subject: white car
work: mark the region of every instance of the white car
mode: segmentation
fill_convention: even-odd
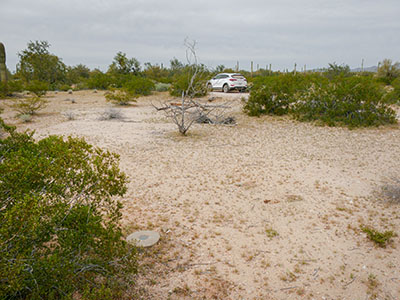
[[[247,87],[247,82],[246,78],[242,75],[238,73],[220,73],[207,82],[207,88],[210,90],[220,90],[226,93],[227,93],[231,90],[235,89],[240,91],[241,92],[245,91]]]

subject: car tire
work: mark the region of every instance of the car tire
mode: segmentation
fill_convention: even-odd
[[[229,88],[228,84],[225,84],[223,87],[223,91],[224,93],[228,93],[230,89]]]
[[[212,84],[210,83],[208,84],[207,85],[207,89],[209,92],[213,90]]]

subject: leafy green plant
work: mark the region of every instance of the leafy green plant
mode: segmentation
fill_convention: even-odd
[[[396,234],[392,231],[379,232],[379,231],[371,227],[365,226],[366,227],[361,227],[362,231],[365,232],[370,240],[380,247],[386,247],[386,245],[390,242],[392,237],[396,236]]]
[[[392,83],[396,78],[400,77],[400,63],[398,62],[393,63],[392,60],[388,59],[384,59],[383,61],[379,63],[379,66],[377,72],[377,77],[386,84],[388,85]]]
[[[0,140],[0,247],[0,299],[71,299],[75,297],[89,299],[106,296],[110,298],[120,298],[122,291],[132,283],[130,277],[136,270],[136,262],[135,249],[124,241],[119,223],[122,205],[113,196],[122,196],[126,191],[126,176],[119,169],[117,155],[93,147],[81,139],[71,138],[65,140],[61,137],[53,136],[37,141],[33,139],[31,134],[20,133],[0,122],[1,126],[8,132],[8,137]]]
[[[110,74],[106,74],[100,71],[101,70],[96,70],[94,71],[93,71],[90,77],[87,81],[86,83],[88,88],[93,89],[98,89],[105,90],[114,85],[115,85],[115,78],[113,78]]]
[[[325,81],[325,79],[317,75],[307,75],[299,74],[295,75],[290,73],[288,74],[281,74],[277,76],[270,76],[257,78],[252,86],[249,98],[244,107],[244,111],[251,116],[259,116],[264,114],[281,115],[288,114],[291,106],[297,100],[296,96],[302,91],[308,90],[312,85],[315,82]]]
[[[28,44],[26,49],[18,53],[19,59],[16,74],[18,77],[26,82],[30,82],[32,80],[36,80],[53,84],[57,82],[64,82],[66,79],[66,66],[59,57],[49,52],[50,44],[46,41],[30,41]]]
[[[155,90],[158,92],[164,92],[168,91],[171,86],[171,84],[158,82],[155,85]]]
[[[172,84],[170,88],[170,95],[177,97],[182,97],[182,93],[189,93],[184,96],[191,97],[201,97],[206,95],[207,93],[206,83],[209,78],[209,73],[206,68],[202,65],[188,65],[183,68],[182,72],[174,76]]]
[[[393,80],[392,84],[391,82],[392,88],[387,94],[386,93],[385,99],[388,103],[393,104],[400,104],[400,78],[396,78],[398,79]]]
[[[314,85],[307,90],[303,90],[298,96],[298,100],[293,107],[292,111],[295,117],[302,121],[309,121],[318,120],[330,126],[341,125],[345,125],[349,127],[370,126],[374,126],[396,122],[395,113],[384,101],[384,91],[382,86],[371,77],[358,77],[354,76],[349,78],[338,77],[328,82],[322,82],[318,85]]]
[[[128,105],[132,102],[136,102],[136,99],[138,96],[125,89],[120,89],[110,88],[110,90],[104,94],[107,100],[108,101],[118,105]]]
[[[22,99],[14,100],[14,102],[11,106],[21,115],[33,115],[37,113],[37,111],[38,111],[46,107],[49,101],[45,99],[40,97],[28,97]]]
[[[146,96],[151,94],[155,87],[154,83],[150,80],[146,78],[135,76],[130,76],[129,80],[124,83],[123,86],[124,89],[133,95],[141,95]]]
[[[40,81],[36,80],[32,80],[26,85],[26,89],[30,92],[34,94],[38,97],[40,97],[44,96],[47,92],[49,88],[49,85],[45,82]]]

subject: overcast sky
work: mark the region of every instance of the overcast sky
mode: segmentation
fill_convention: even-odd
[[[349,64],[352,68],[359,67],[363,58],[365,66],[373,66],[386,57],[400,62],[400,0],[212,0],[171,0],[167,1],[155,0],[0,0],[0,39],[6,46],[8,68],[13,71],[18,61],[17,53],[24,49],[29,41],[46,40],[51,44],[50,51],[58,56],[68,65],[84,64],[92,68],[106,69],[118,51],[125,52],[128,57],[136,57],[140,62],[163,63],[168,66],[173,57],[185,61],[184,37],[188,37],[197,41],[197,54],[201,62],[212,68],[219,64],[233,68],[238,60],[242,69],[250,69],[250,62],[263,68],[271,62],[273,70],[292,69],[295,62],[299,69],[306,64],[308,69],[326,66],[332,62]]]

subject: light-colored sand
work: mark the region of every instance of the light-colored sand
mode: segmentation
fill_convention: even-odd
[[[125,205],[123,223],[128,233],[136,229],[160,231],[162,238],[158,245],[143,256],[143,276],[138,280],[144,288],[143,298],[158,299],[266,299],[374,299],[400,299],[400,238],[396,236],[387,248],[377,248],[360,229],[361,224],[369,225],[381,230],[393,230],[400,234],[400,206],[385,204],[376,194],[390,177],[400,178],[400,131],[398,126],[379,128],[350,130],[343,128],[320,127],[306,123],[299,123],[286,118],[250,118],[241,113],[240,94],[228,94],[233,106],[232,113],[238,120],[238,126],[195,125],[187,137],[178,136],[175,126],[160,112],[156,112],[149,102],[166,99],[165,93],[140,99],[135,106],[120,108],[125,120],[100,121],[98,116],[110,107],[101,93],[85,92],[51,94],[49,107],[29,124],[20,123],[7,108],[3,116],[8,122],[17,123],[21,131],[25,128],[35,129],[37,138],[53,134],[79,136],[96,145],[121,154],[121,168],[130,176],[129,191],[123,199]],[[64,112],[73,112],[77,119],[68,121]],[[75,99],[75,104],[65,99]]]

